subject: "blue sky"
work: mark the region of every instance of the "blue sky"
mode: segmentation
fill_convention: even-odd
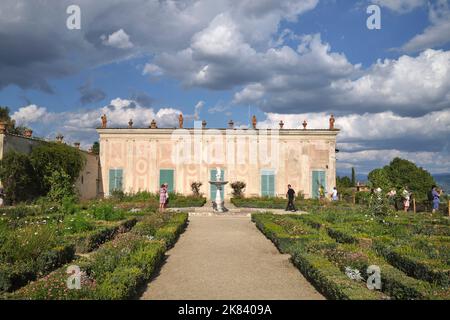
[[[388,162],[395,156],[407,158],[435,173],[450,172],[449,148],[450,120],[450,10],[449,0],[375,0],[371,1],[317,0],[252,0],[120,1],[45,1],[39,2],[5,0],[0,5],[0,43],[4,44],[0,54],[0,105],[9,107],[17,123],[33,127],[35,135],[51,139],[61,131],[68,142],[81,141],[85,148],[98,139],[94,128],[99,125],[101,113],[106,112],[112,126],[125,126],[131,116],[137,126],[147,126],[154,117],[161,126],[175,127],[177,115],[182,111],[189,127],[196,118],[208,121],[208,127],[226,127],[228,120],[233,119],[237,125],[249,125],[249,115],[256,114],[261,127],[273,127],[283,118],[287,127],[299,127],[305,118],[313,128],[326,127],[330,112],[336,115],[336,125],[343,130],[339,138],[338,172],[346,172],[354,165],[358,172],[365,173]],[[81,8],[81,30],[66,29],[66,7],[75,3]],[[371,4],[378,4],[381,10],[381,30],[368,30],[366,8]]]

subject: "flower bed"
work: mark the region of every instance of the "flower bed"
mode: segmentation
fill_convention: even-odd
[[[273,241],[280,251],[291,254],[294,263],[307,278],[326,296],[333,299],[383,299],[388,297],[392,299],[450,299],[450,294],[447,283],[442,280],[446,277],[439,278],[435,275],[432,282],[423,280],[430,280],[407,271],[388,259],[376,249],[377,235],[369,232],[380,231],[376,225],[368,225],[365,231],[364,238],[358,234],[366,216],[353,217],[357,226],[353,229],[348,216],[336,217],[329,214],[319,215],[285,216],[277,216],[269,214],[255,214],[251,217],[260,230]],[[382,292],[368,290],[364,283],[367,279],[365,272],[370,265],[376,265],[380,267],[382,280]],[[361,278],[359,282],[351,279],[345,275],[346,268],[361,270]],[[444,241],[449,240],[443,237],[434,240],[434,246],[441,243],[437,240]],[[348,225],[345,229],[342,221],[347,221]],[[409,232],[404,232],[401,236],[406,237]],[[331,221],[336,223],[341,227],[336,227]],[[387,230],[382,237],[386,238]],[[389,228],[382,225],[382,229]],[[347,230],[353,230],[353,234]],[[440,270],[441,274],[446,270]]]
[[[120,235],[102,246],[89,257],[76,260],[71,264],[81,267],[81,290],[68,290],[66,283],[68,276],[66,272],[68,265],[57,270],[44,278],[40,279],[5,297],[11,299],[108,299],[130,299],[135,297],[140,289],[151,277],[162,261],[167,247],[183,231],[187,221],[187,214],[182,213],[149,216],[142,219],[130,232]],[[173,237],[165,237],[169,231],[168,226],[172,226]],[[160,236],[159,231],[165,228],[164,236]]]

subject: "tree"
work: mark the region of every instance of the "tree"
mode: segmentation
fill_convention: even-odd
[[[62,170],[54,170],[48,180],[50,184],[50,189],[47,195],[48,200],[54,202],[60,202],[66,198],[73,198],[75,195],[75,189],[73,183],[71,183],[71,177],[66,173]]]
[[[0,105],[0,121],[6,122],[6,131],[9,133],[19,135],[24,135],[24,131],[28,128],[23,126],[16,127],[16,123],[15,120],[11,119],[10,114],[10,109],[7,107],[1,107]]]
[[[355,169],[356,168],[352,167],[351,174],[351,186],[354,187],[356,186],[356,176]]]
[[[351,187],[353,186],[351,181],[349,177],[345,176],[343,177],[337,177],[336,180],[336,185],[338,190],[346,189]]]
[[[369,173],[369,180],[374,187],[379,187],[386,191],[391,188],[394,188],[400,191],[406,186],[410,189],[418,200],[423,200],[427,198],[427,193],[436,182],[429,172],[422,168],[416,166],[413,162],[399,158],[394,158],[390,164],[380,169],[376,169]]]
[[[92,146],[92,153],[97,154],[97,156],[100,152],[100,147],[99,142],[94,142]]]
[[[28,156],[24,154],[13,151],[8,151],[0,162],[0,179],[4,187],[5,198],[5,202],[9,204],[14,204],[18,202],[30,200],[39,195],[39,188],[36,182],[34,169]]]
[[[384,168],[375,169],[370,172],[368,176],[368,179],[370,184],[372,188],[380,188],[386,192],[391,189],[393,185],[389,178],[387,170],[384,170]]]
[[[33,149],[30,155],[30,159],[36,173],[36,177],[39,182],[42,194],[47,194],[51,188],[51,178],[54,171],[63,172],[68,175],[70,184],[74,184],[86,162],[86,159],[82,153],[75,148],[59,143],[45,143]]]

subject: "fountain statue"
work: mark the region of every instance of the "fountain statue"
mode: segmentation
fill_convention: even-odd
[[[222,180],[221,175],[221,169],[217,167],[216,180],[214,181],[209,181],[210,184],[216,186],[216,196],[214,201],[213,202],[213,210],[216,212],[224,212],[228,211],[224,206],[224,202],[221,196],[221,192],[223,188],[224,185],[228,183],[228,181],[220,181]]]

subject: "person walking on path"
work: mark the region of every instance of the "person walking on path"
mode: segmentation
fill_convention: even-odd
[[[406,212],[408,211],[410,206],[410,202],[411,194],[407,186],[406,185],[402,193],[403,201],[404,211]]]
[[[286,195],[288,199],[288,203],[285,211],[290,211],[294,212],[297,211],[294,204],[295,196],[295,191],[289,183],[288,188],[288,190]]]
[[[160,212],[164,212],[166,200],[167,198],[167,191],[165,185],[166,184],[162,184],[160,189],[159,192],[160,194],[159,209]]]
[[[441,192],[437,190],[437,188],[434,184],[432,188],[432,193],[433,199],[432,204],[433,206],[432,213],[435,213],[438,209],[439,211],[439,205]]]

